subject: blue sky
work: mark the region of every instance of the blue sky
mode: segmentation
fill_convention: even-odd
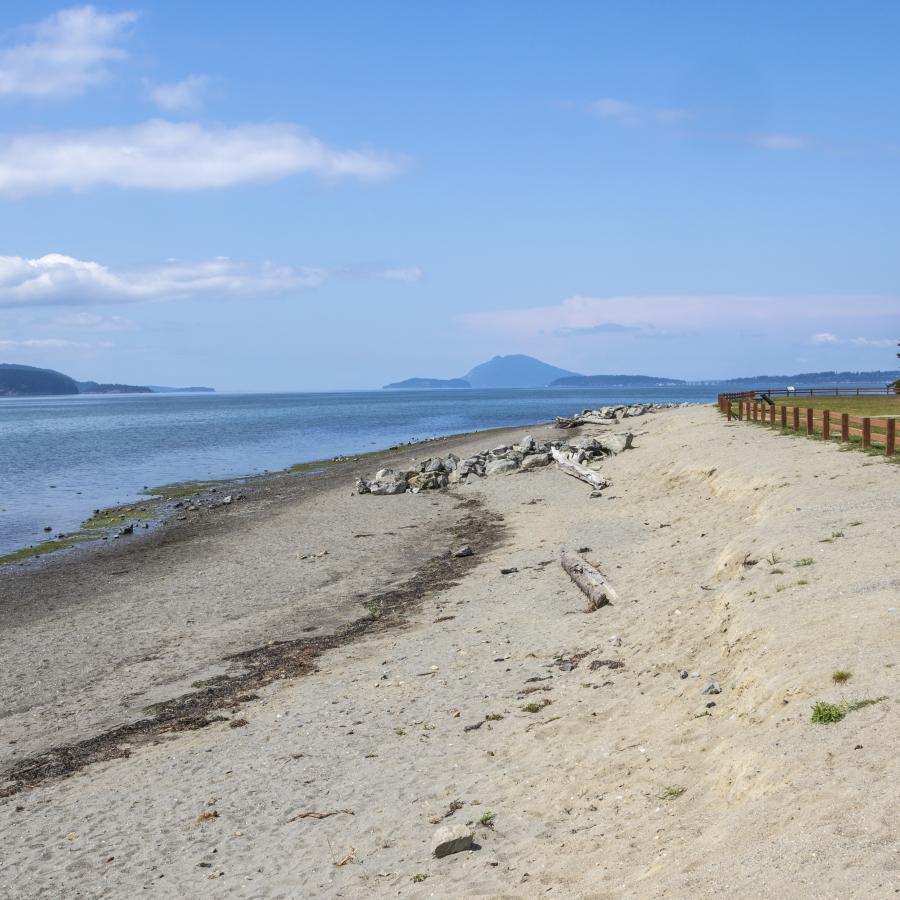
[[[631,3],[151,3],[84,6],[34,2],[0,9],[0,360],[53,367],[82,378],[140,383],[203,384],[238,390],[366,388],[412,375],[455,376],[496,353],[527,353],[576,371],[643,373],[695,378],[817,370],[891,368],[900,331],[900,124],[898,120],[900,8],[891,3]]]

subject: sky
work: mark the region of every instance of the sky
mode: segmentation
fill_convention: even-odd
[[[34,1],[0,8],[0,360],[54,368],[78,378],[141,384],[204,385],[239,391],[364,389],[411,376],[455,377],[495,354],[525,353],[578,372],[646,374],[697,379],[824,370],[893,369],[900,330],[900,56],[896,52],[900,7],[892,2],[721,3],[471,2],[144,2],[70,6]]]

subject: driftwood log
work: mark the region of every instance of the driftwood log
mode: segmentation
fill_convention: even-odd
[[[557,428],[565,429],[577,427],[585,423],[582,418],[576,418],[556,417],[555,424]]]
[[[598,490],[608,487],[610,482],[592,470],[575,462],[564,454],[557,448],[551,446],[550,452],[560,469],[567,474],[579,479],[587,483]]]
[[[572,551],[563,549],[561,553],[561,565],[580,589],[586,595],[588,602],[587,612],[592,612],[619,599],[618,596],[599,570]]]

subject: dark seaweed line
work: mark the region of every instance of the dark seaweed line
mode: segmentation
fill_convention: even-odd
[[[246,667],[247,671],[205,688],[155,705],[152,716],[116,728],[74,744],[56,747],[21,761],[1,775],[0,797],[8,797],[51,778],[68,776],[91,764],[130,756],[135,745],[157,742],[166,734],[197,730],[216,722],[227,721],[226,716],[210,714],[225,707],[232,707],[257,699],[256,691],[274,682],[304,675],[314,671],[317,658],[326,651],[345,645],[367,634],[398,627],[406,622],[406,615],[424,598],[452,587],[478,564],[479,555],[459,558],[444,554],[433,558],[398,588],[376,595],[368,604],[372,616],[358,620],[331,635],[275,642],[225,657]],[[453,535],[483,553],[499,545],[506,535],[503,517],[484,509],[479,500],[469,499],[458,505],[470,511],[453,528]]]

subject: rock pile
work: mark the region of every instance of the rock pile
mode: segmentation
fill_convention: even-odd
[[[552,449],[557,449],[574,462],[595,469],[606,456],[631,448],[633,436],[629,431],[578,440],[574,445],[564,441],[538,443],[530,434],[514,445],[501,445],[463,459],[450,452],[446,457],[432,457],[417,463],[410,469],[397,470],[385,468],[378,471],[371,480],[357,479],[357,490],[361,494],[387,495],[438,489],[488,476],[529,470],[546,466],[552,461]]]

